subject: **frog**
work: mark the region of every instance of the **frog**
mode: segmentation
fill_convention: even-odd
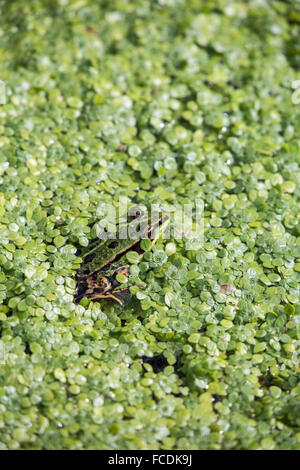
[[[103,240],[98,238],[94,239],[86,248],[81,250],[80,256],[84,259],[77,273],[77,286],[74,298],[76,303],[79,303],[84,297],[94,301],[101,301],[102,299],[113,300],[122,306],[124,306],[123,298],[129,296],[129,286],[122,287],[118,279],[118,274],[130,278],[130,266],[126,260],[125,255],[132,250],[136,251],[142,259],[143,251],[140,243],[143,238],[147,238],[151,240],[150,250],[166,230],[169,225],[169,215],[163,211],[154,222],[149,222],[148,216],[142,212],[138,212],[133,221],[128,223],[126,232],[129,236],[124,239],[114,239],[108,238]]]

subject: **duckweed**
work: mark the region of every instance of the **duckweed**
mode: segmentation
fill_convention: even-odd
[[[299,380],[300,268],[300,106],[295,97],[300,61],[299,44],[300,1],[183,0],[131,1],[66,0],[25,2],[0,0],[0,78],[5,84],[5,100],[0,110],[0,449],[300,449]],[[163,240],[150,249],[145,240],[143,257],[131,251],[126,256],[136,285],[130,286],[131,298],[124,308],[113,302],[74,302],[75,274],[81,263],[80,252],[95,236],[95,226],[106,202],[116,205],[120,197],[132,204],[185,204],[200,198],[204,201],[204,243],[198,249],[187,249],[184,239]]]

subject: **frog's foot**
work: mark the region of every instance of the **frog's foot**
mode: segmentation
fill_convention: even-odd
[[[129,291],[128,287],[124,287],[126,288],[117,289],[112,292],[114,293],[109,294],[110,297],[115,300],[121,305],[124,306],[124,302],[118,297],[118,294],[127,293],[128,295]]]
[[[124,306],[123,302],[118,297],[113,294],[108,294],[110,295],[106,296],[116,301],[122,306]]]
[[[129,289],[129,287],[124,287],[124,288],[114,290],[113,293],[109,294],[108,295],[119,303],[120,303],[120,305],[124,306],[124,302],[126,302],[131,296]],[[129,286],[132,287],[137,286],[143,289],[147,288],[146,287],[145,285],[139,284],[134,284],[133,286]],[[123,295],[123,300],[120,299],[118,295],[120,294],[122,299],[122,294],[127,294],[127,299]]]

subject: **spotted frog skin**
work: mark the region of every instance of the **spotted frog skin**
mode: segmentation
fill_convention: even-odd
[[[128,278],[130,277],[129,266],[126,262],[125,256],[131,249],[141,254],[140,241],[144,238],[149,238],[153,245],[169,225],[169,216],[164,213],[157,219],[157,222],[152,224],[148,222],[148,217],[141,213],[134,221],[128,224],[128,234],[132,233],[136,227],[138,222],[140,228],[139,233],[133,238],[115,240],[109,239],[104,240],[94,239],[86,248],[81,250],[81,255],[83,262],[77,273],[77,286],[74,298],[77,304],[84,297],[92,300],[111,299],[123,306],[122,296],[129,292],[129,287],[120,288],[120,284],[117,279],[118,274],[124,275]]]

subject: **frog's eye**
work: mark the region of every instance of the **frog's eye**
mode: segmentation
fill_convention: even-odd
[[[138,208],[139,207],[132,207],[129,211],[128,218],[131,220],[135,220],[143,216],[144,215],[144,211],[143,210]]]
[[[167,214],[162,213],[161,215],[160,213],[160,216],[158,224],[160,226],[169,218]]]
[[[109,246],[107,247],[112,249],[117,247],[118,245],[118,241],[114,241],[112,242],[108,245]]]

